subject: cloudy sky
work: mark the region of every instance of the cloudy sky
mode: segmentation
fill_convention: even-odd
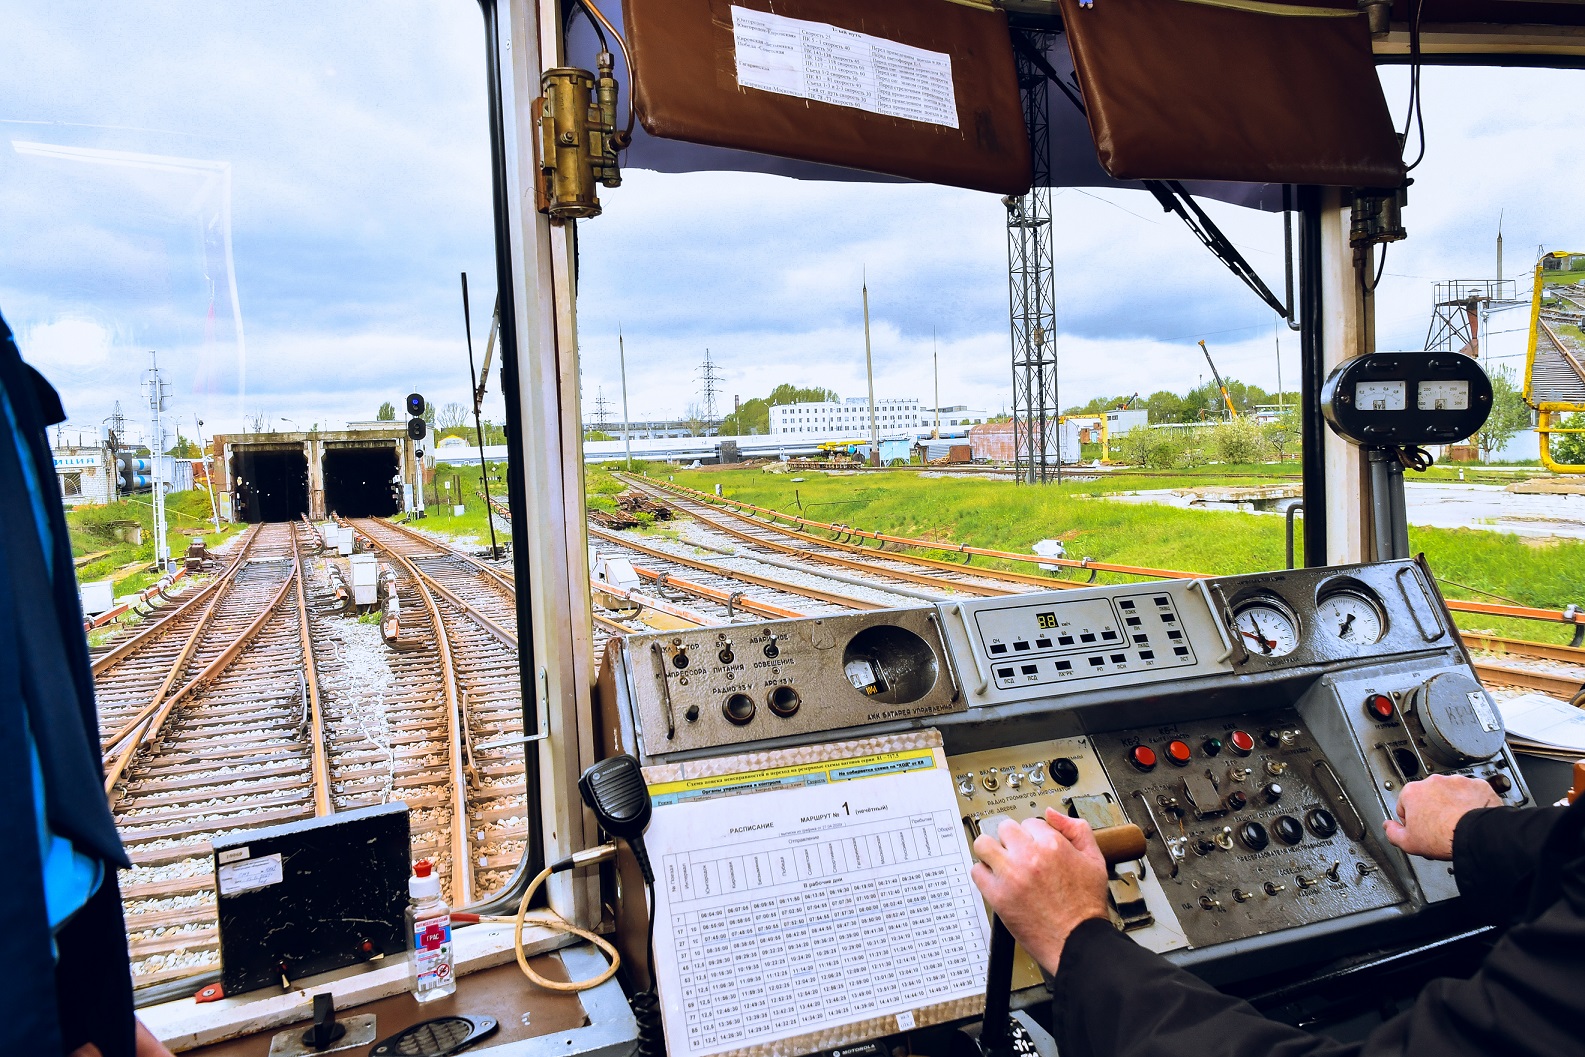
[[[0,307],[29,357],[61,388],[74,423],[94,428],[118,401],[132,414],[150,349],[158,349],[184,429],[202,415],[209,433],[261,415],[282,428],[366,418],[415,387],[438,403],[465,399],[468,381],[457,274],[469,272],[479,351],[494,293],[481,25],[474,2],[37,4],[0,0],[9,58],[0,67]],[[869,283],[878,395],[930,397],[932,335],[939,350],[941,402],[1000,411],[1010,398],[1004,209],[994,195],[921,186],[807,183],[750,174],[661,175],[630,170],[623,188],[603,192],[606,215],[581,226],[580,337],[586,410],[600,393],[618,409],[617,328],[626,336],[630,409],[635,418],[678,416],[698,398],[698,368],[707,347],[722,371],[723,408],[784,382],[864,393],[860,275]],[[1509,277],[1527,268],[1537,248],[1585,248],[1585,218],[1572,196],[1585,154],[1570,108],[1547,103],[1577,97],[1585,71],[1428,69],[1423,77],[1429,146],[1405,215],[1411,238],[1392,247],[1377,301],[1380,346],[1420,347],[1436,279],[1490,276],[1501,212]],[[1100,395],[1193,387],[1206,371],[1195,340],[1207,338],[1225,374],[1275,389],[1279,359],[1271,314],[1143,192],[1067,189],[1054,196],[1061,398],[1065,406]],[[1281,218],[1211,203],[1207,207],[1273,287],[1281,289]],[[1406,76],[1392,67],[1382,73],[1395,113],[1403,113]],[[1284,383],[1296,382],[1297,336],[1280,333]],[[1522,351],[1522,334],[1508,333],[1498,355]],[[1521,314],[1507,312],[1492,329],[1517,330]]]

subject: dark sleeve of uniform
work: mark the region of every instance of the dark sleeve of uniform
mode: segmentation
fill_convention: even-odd
[[[1538,864],[1552,832],[1568,809],[1560,807],[1536,808],[1501,807],[1468,811],[1458,822],[1453,841],[1453,866],[1459,889],[1466,905],[1482,920],[1504,925],[1524,912],[1533,889]]]
[[[1063,1057],[1338,1057],[1471,1057],[1496,1054],[1536,1057],[1581,1053],[1585,1006],[1585,848],[1581,838],[1584,802],[1565,813],[1560,809],[1492,809],[1462,821],[1455,835],[1455,871],[1465,898],[1484,901],[1487,917],[1523,918],[1506,932],[1471,979],[1440,979],[1427,986],[1410,1009],[1382,1025],[1361,1044],[1346,1045],[1265,1019],[1249,1004],[1225,995],[1132,942],[1104,921],[1086,921],[1068,938],[1055,980],[1054,1029]]]

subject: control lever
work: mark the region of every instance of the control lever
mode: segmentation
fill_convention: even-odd
[[[1007,927],[993,913],[992,917],[985,1005],[979,1041],[981,1057],[1013,1057],[1015,1052],[1010,1014],[1011,983],[1015,941]],[[1146,838],[1140,826],[1129,823],[1094,830],[1094,837],[1108,868],[1146,856]],[[998,814],[980,822],[981,832],[999,837],[1000,826],[1005,823],[1019,824],[1007,816]]]

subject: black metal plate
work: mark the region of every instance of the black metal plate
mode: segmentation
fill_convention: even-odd
[[[493,1017],[456,1015],[429,1020],[411,1026],[377,1043],[370,1052],[370,1057],[447,1057],[496,1032],[500,1025]]]
[[[328,817],[243,832],[213,841],[223,985],[229,996],[268,986],[281,986],[283,975],[294,980],[405,951],[404,918],[410,862],[409,824],[406,804],[397,803],[339,813]]]

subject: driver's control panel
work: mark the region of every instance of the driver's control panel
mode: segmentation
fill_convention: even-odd
[[[1093,739],[1128,817],[1146,830],[1150,864],[1192,946],[1201,947],[1395,904],[1405,897],[1381,862],[1380,821],[1363,813],[1344,790],[1340,779],[1295,709],[1288,709],[1103,734]]]

